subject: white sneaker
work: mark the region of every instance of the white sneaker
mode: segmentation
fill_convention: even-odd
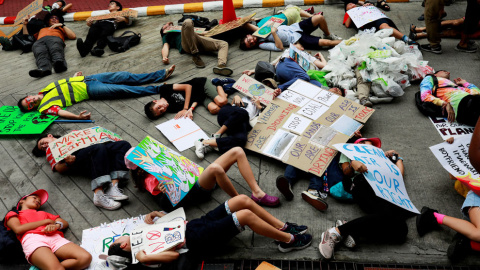
[[[344,39],[339,36],[335,34],[331,33],[330,35],[324,35],[324,39],[335,40],[342,40]]]
[[[322,233],[321,237],[321,241],[319,245],[319,250],[324,259],[328,260],[332,258],[336,244],[338,244],[342,239],[342,237],[335,231],[335,227],[330,229]]]
[[[348,235],[344,240],[343,243],[346,247],[350,248],[354,248],[356,245],[355,241],[352,236]],[[348,222],[345,220],[336,220],[336,224],[335,222],[336,227],[338,227]]]
[[[99,192],[94,194],[94,204],[95,206],[104,208],[108,210],[113,210],[117,209],[121,207],[121,203],[115,201],[110,198],[106,195],[102,193]]]
[[[110,185],[106,192],[105,191],[105,195],[112,199],[116,201],[128,200],[129,197],[127,195],[123,194],[123,192],[122,190],[118,188],[118,183],[114,185],[111,182]]]
[[[210,152],[213,150],[212,147],[208,145],[204,145],[202,141],[200,140],[198,140],[194,142],[195,150],[195,152],[198,158],[203,159],[206,153]]]

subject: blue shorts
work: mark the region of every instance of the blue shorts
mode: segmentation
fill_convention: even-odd
[[[227,201],[225,203],[220,205],[200,218],[188,222],[186,226],[185,236],[188,249],[198,254],[202,254],[207,253],[211,254],[212,250],[217,250],[222,247],[238,234],[244,230],[237,218],[235,213],[231,213]]]
[[[465,217],[469,219],[469,213],[470,208],[475,207],[480,207],[480,196],[473,192],[474,191],[469,191],[463,204],[461,209],[462,213]]]

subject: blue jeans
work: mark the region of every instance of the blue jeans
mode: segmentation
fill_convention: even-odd
[[[115,99],[124,98],[130,98],[151,95],[160,93],[161,85],[155,86],[134,86],[150,83],[157,83],[163,81],[166,76],[166,70],[160,70],[150,73],[136,74],[124,71],[120,72],[111,72],[95,74],[96,75],[85,76],[85,82],[87,86],[87,92],[90,99],[95,100]]]
[[[290,165],[287,165],[284,175],[288,180],[291,186],[296,182],[298,173],[302,171]],[[320,177],[313,174],[310,174],[310,182],[308,188],[309,189],[317,190],[322,191],[323,189],[323,177]]]
[[[310,80],[310,78],[306,71],[300,67],[300,65],[293,60],[289,58],[284,58],[283,61],[279,62],[276,68],[276,73],[277,77],[281,84],[281,85],[277,86],[283,91],[293,84],[297,79],[301,79],[307,82],[309,82],[319,87],[322,87],[322,84],[314,79]]]

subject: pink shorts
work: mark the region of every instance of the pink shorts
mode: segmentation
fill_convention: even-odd
[[[49,247],[52,251],[54,253],[61,247],[71,242],[58,234],[50,235],[51,236],[30,233],[23,237],[22,243],[23,251],[28,262],[30,263],[29,259],[33,252],[40,247]]]

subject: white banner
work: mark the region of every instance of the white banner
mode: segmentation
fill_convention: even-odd
[[[347,13],[350,17],[354,23],[357,28],[359,28],[367,24],[376,20],[384,18],[389,18],[377,8],[374,6],[363,6],[361,7],[357,7],[349,10]]]
[[[473,134],[474,128],[474,127],[458,123],[459,122],[454,122],[452,123],[448,122],[445,118],[439,117],[429,117],[432,123],[439,133],[443,140],[445,140],[451,137],[457,138],[468,134]]]

